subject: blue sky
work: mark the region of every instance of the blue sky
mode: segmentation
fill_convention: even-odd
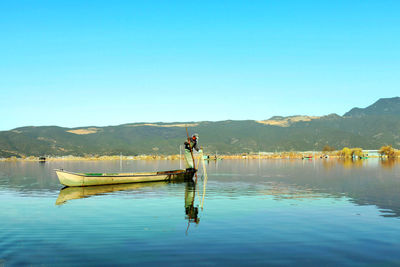
[[[224,120],[229,119],[266,119],[275,115],[323,115],[331,113],[342,114],[355,106],[364,107],[383,97],[400,96],[400,1],[197,1],[10,1],[0,1],[0,131],[30,125],[56,125],[69,127],[114,125],[133,122]]]

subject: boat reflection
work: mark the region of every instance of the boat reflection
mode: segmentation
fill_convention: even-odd
[[[56,201],[55,205],[61,205],[65,204],[70,200],[86,198],[115,192],[120,191],[126,191],[135,190],[147,187],[160,187],[165,186],[171,183],[185,183],[185,204],[184,202],[186,218],[189,223],[194,223],[198,224],[200,220],[198,216],[198,206],[195,206],[196,185],[194,181],[181,182],[157,182],[139,183],[125,184],[109,185],[97,186],[75,187],[66,187],[60,190],[59,195]]]
[[[76,187],[65,187],[59,191],[59,195],[56,201],[55,205],[60,205],[64,204],[68,201],[75,199],[87,198],[92,196],[105,194],[120,191],[134,190],[146,187],[157,187],[164,186],[168,184],[168,182],[149,182],[147,183],[135,183],[127,184],[105,185],[94,186]]]

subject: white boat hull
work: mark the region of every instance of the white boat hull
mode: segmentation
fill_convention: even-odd
[[[119,184],[132,183],[145,182],[168,181],[180,179],[193,178],[194,170],[179,170],[160,172],[134,173],[116,173],[107,174],[109,173],[90,174],[69,172],[64,170],[55,170],[59,180],[62,185],[69,186],[85,186],[102,185]]]

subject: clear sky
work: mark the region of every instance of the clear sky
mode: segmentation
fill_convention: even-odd
[[[341,115],[353,107],[366,107],[380,98],[400,96],[400,1],[373,0],[317,1],[206,1],[202,0],[182,1],[18,1],[6,0],[0,3],[0,131],[30,125],[54,125],[70,127],[115,125],[134,122],[223,120],[228,119],[266,119],[274,115],[321,115],[336,113]]]

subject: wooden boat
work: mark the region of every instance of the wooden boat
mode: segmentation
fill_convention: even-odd
[[[170,182],[148,182],[144,183],[133,183],[125,184],[103,185],[92,186],[78,187],[65,187],[59,191],[59,195],[56,201],[55,205],[61,205],[66,203],[67,201],[75,199],[87,198],[93,196],[102,195],[120,191],[137,190],[147,187],[158,187],[167,185]]]
[[[99,185],[122,184],[128,183],[147,182],[165,181],[178,180],[182,180],[191,179],[196,171],[197,170],[191,169],[186,169],[167,171],[154,172],[132,173],[76,173],[67,171],[60,169],[55,169],[56,173],[59,179],[60,183],[66,186],[88,186]]]

